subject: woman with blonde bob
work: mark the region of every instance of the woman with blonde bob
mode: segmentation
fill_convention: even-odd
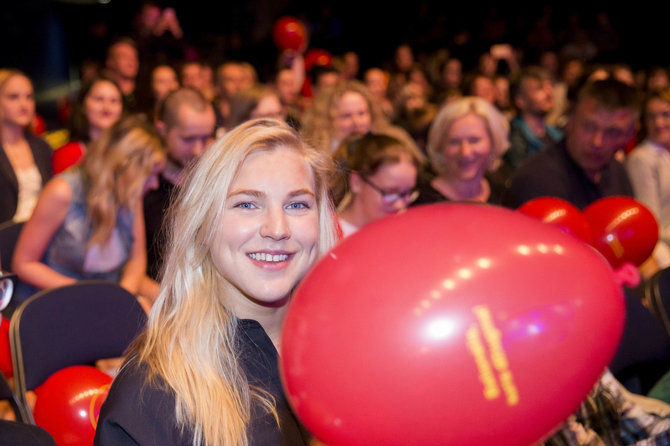
[[[487,172],[493,172],[498,166],[502,155],[508,148],[509,123],[493,105],[482,99],[475,97],[462,97],[444,105],[437,115],[430,129],[428,137],[427,150],[431,165],[431,169],[421,175],[419,182],[420,195],[415,204],[422,204],[443,201],[463,201],[499,203],[501,191],[496,191],[486,177]]]
[[[197,163],[191,166],[171,212],[168,256],[160,293],[149,317],[148,327],[131,349],[131,354],[113,384],[100,416],[95,445],[248,445],[307,444],[308,440],[288,406],[279,379],[277,352],[282,322],[295,286],[312,264],[337,241],[333,210],[327,195],[326,170],[328,157],[304,144],[296,133],[285,122],[269,119],[258,119],[243,123],[216,141]]]
[[[165,152],[158,135],[142,116],[132,116],[118,122],[104,132],[97,140],[90,144],[84,163],[57,176],[46,185],[39,198],[32,217],[25,225],[17,243],[13,260],[13,270],[25,284],[31,285],[32,289],[22,291],[21,298],[27,298],[33,290],[60,286],[86,279],[102,279],[116,282],[134,294],[140,293],[146,277],[146,257],[142,198],[147,189],[157,187],[157,176],[165,163]]]
[[[320,149],[331,152],[335,151],[344,138],[353,132],[366,133],[370,131],[377,133],[381,132],[390,133],[389,128],[403,134],[406,139],[410,139],[408,135],[398,128],[391,126],[377,102],[363,83],[353,80],[340,81],[333,86],[319,92],[304,116],[302,134],[309,143]]]

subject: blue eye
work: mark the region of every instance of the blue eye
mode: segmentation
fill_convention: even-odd
[[[289,204],[288,208],[291,209],[309,209],[310,207],[307,203],[303,202],[297,202]]]
[[[248,209],[255,209],[256,207],[253,203],[249,202],[241,202],[234,205],[235,208]]]

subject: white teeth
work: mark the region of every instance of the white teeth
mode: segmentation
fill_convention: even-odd
[[[249,253],[248,256],[253,259],[258,261],[271,262],[279,262],[284,261],[288,259],[288,255],[284,254],[277,255],[273,255],[264,253]]]

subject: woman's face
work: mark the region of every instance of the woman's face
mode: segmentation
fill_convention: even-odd
[[[179,84],[176,73],[170,66],[160,66],[155,68],[152,74],[152,90],[157,101],[162,101],[170,92],[179,88]]]
[[[252,112],[251,117],[252,119],[261,118],[270,118],[282,120],[284,117],[281,104],[277,95],[272,94],[264,97],[258,102],[258,104]]]
[[[22,75],[12,75],[5,83],[4,87],[0,93],[0,111],[2,114],[2,120],[4,125],[11,125],[23,128],[27,127],[32,123],[35,113],[35,104],[32,85],[29,79]]]
[[[484,118],[474,113],[470,113],[453,121],[446,136],[443,148],[444,165],[443,170],[445,175],[450,178],[462,181],[479,180],[484,177],[492,150],[492,142]]]
[[[659,98],[654,98],[649,100],[646,106],[646,114],[645,123],[647,127],[650,138],[665,147],[670,148],[670,103],[667,102]]]
[[[315,180],[311,169],[298,152],[291,148],[280,148],[268,152],[258,151],[251,153],[244,162],[228,193],[224,212],[218,224],[218,229],[210,248],[213,261],[219,273],[240,291],[240,297],[245,304],[251,302],[265,306],[276,305],[284,300],[318,257],[319,214],[316,199]]]
[[[91,88],[84,100],[84,111],[91,130],[101,131],[110,127],[120,119],[123,107],[121,94],[114,84],[108,81],[97,81]]]
[[[336,138],[340,141],[353,132],[368,133],[371,128],[371,115],[369,105],[364,96],[357,92],[349,91],[345,92],[333,108],[332,113],[333,124]]]
[[[366,220],[366,224],[384,216],[396,213],[407,208],[413,199],[412,195],[416,187],[417,168],[412,162],[409,156],[405,154],[401,154],[397,162],[383,164],[374,174],[364,178],[357,174],[353,174],[350,180],[354,199],[353,206],[360,205]]]

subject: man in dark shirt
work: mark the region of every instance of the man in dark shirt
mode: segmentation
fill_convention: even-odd
[[[165,252],[165,237],[163,226],[166,211],[169,206],[174,187],[180,184],[185,167],[199,157],[210,143],[214,131],[216,119],[212,105],[196,90],[184,87],[169,94],[162,107],[159,120],[156,125],[164,140],[168,155],[166,166],[159,178],[159,186],[156,190],[148,192],[144,199],[144,207],[147,247],[147,272],[150,277],[158,281],[162,263],[162,258]]]
[[[508,207],[517,207],[531,199],[544,196],[558,197],[570,202],[579,208],[583,208],[599,198],[616,195],[633,196],[633,191],[625,169],[615,158],[615,153],[623,148],[633,135],[638,111],[638,97],[633,88],[613,79],[608,79],[588,83],[580,90],[566,129],[566,137],[564,143],[539,152],[524,163],[514,175],[504,202]]]

